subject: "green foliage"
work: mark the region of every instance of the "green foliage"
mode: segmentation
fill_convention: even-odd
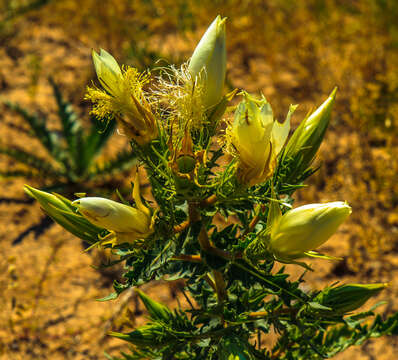
[[[116,124],[114,120],[102,121],[91,117],[92,126],[88,129],[84,129],[82,121],[69,102],[64,98],[55,82],[50,78],[50,83],[52,87],[58,110],[58,116],[61,130],[50,130],[48,126],[47,117],[34,114],[15,103],[6,102],[6,106],[21,117],[28,125],[31,136],[38,140],[45,149],[49,157],[39,157],[34,153],[14,145],[8,146],[0,145],[0,153],[24,165],[24,169],[8,169],[0,172],[1,177],[21,177],[38,180],[41,185],[47,189],[54,189],[70,195],[74,192],[89,190],[93,185],[98,191],[108,193],[113,190],[114,181],[110,176],[130,169],[135,161],[135,156],[131,150],[123,150],[114,157],[104,162],[97,162],[96,159],[101,153],[113,134]],[[87,183],[87,187],[81,186]]]

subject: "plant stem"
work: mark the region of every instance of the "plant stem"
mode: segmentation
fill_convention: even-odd
[[[222,304],[226,297],[226,285],[223,276],[221,272],[217,270],[213,270],[213,274],[215,282],[217,295],[218,301],[220,305]]]
[[[178,225],[174,226],[174,233],[178,233],[183,231],[189,227],[190,226],[190,222],[189,220],[185,220],[185,221]]]
[[[295,294],[279,285],[258,274],[250,269],[239,263],[235,262],[233,262],[234,265],[246,271],[254,276],[271,285],[278,288],[291,296],[302,303],[305,303],[305,301]]]
[[[201,263],[202,261],[200,255],[192,255],[180,254],[182,255],[175,256],[170,259],[173,260],[178,260],[194,262]]]
[[[205,274],[204,278],[205,280],[215,292],[217,292],[216,285],[215,283],[208,274]]]
[[[260,214],[263,210],[264,212],[265,206],[263,205],[258,205],[255,210],[256,214],[252,219],[247,228],[242,235],[242,238],[246,237],[246,235],[250,233],[255,227],[260,219]]]

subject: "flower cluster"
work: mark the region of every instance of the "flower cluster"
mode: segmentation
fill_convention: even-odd
[[[225,111],[225,103],[229,100],[223,94],[226,71],[226,49],[225,20],[218,15],[200,40],[189,61],[179,70],[173,67],[166,72],[166,79],[159,78],[153,96],[143,90],[144,86],[151,83],[150,73],[140,73],[136,68],[120,67],[112,55],[102,49],[99,54],[93,51],[92,55],[97,77],[102,88],[88,87],[86,98],[94,103],[92,113],[100,118],[115,117],[124,134],[141,147],[159,139],[158,126],[168,135],[171,146],[169,165],[172,171],[177,192],[183,189],[195,190],[190,184],[199,182],[197,171],[199,162],[205,163],[206,159],[198,159],[198,155],[203,156],[203,150],[193,141],[191,130],[200,131],[205,129],[215,113]],[[336,91],[335,89],[327,100],[313,113],[304,120],[293,134],[284,150],[290,129],[290,119],[297,105],[292,105],[283,124],[274,118],[271,106],[264,96],[257,97],[244,91],[240,93],[242,99],[237,106],[232,121],[226,129],[225,147],[233,156],[237,163],[235,176],[241,187],[248,188],[264,183],[272,177],[280,158],[297,159],[298,171],[304,171],[312,162],[328,125]],[[274,258],[287,260],[310,255],[312,251],[328,239],[351,212],[351,208],[341,201],[327,204],[312,204],[293,209],[282,215],[279,210],[273,213],[278,214],[258,236],[258,241],[262,241]],[[80,214],[91,223],[110,232],[107,236],[108,242],[101,238],[101,244],[111,243],[115,245],[149,237],[154,233],[152,211],[142,204],[137,179],[133,195],[136,207],[97,197],[85,197],[72,202]],[[155,116],[163,112],[152,107],[157,104],[166,108],[164,119]],[[33,190],[27,190],[31,195]]]

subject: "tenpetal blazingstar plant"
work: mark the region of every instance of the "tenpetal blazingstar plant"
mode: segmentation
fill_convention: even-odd
[[[137,176],[133,190],[134,205],[88,195],[72,202],[58,195],[41,192],[27,186],[26,190],[56,222],[77,236],[109,249],[124,265],[125,272],[122,283],[114,281],[114,291],[105,299],[114,299],[126,289],[159,280],[183,280],[181,294],[190,308],[173,308],[155,301],[138,289],[138,296],[149,313],[148,323],[129,331],[123,329],[109,334],[130,344],[130,353],[122,352],[122,359],[274,360],[331,358],[351,345],[361,344],[368,338],[398,334],[398,313],[382,319],[379,315],[372,324],[361,322],[373,315],[372,311],[352,313],[385,288],[386,284],[360,284],[334,285],[316,291],[303,286],[304,274],[293,281],[281,266],[275,267],[276,262],[300,265],[313,271],[309,265],[299,261],[303,257],[315,257],[337,261],[332,255],[325,256],[314,251],[334,234],[351,213],[351,208],[345,201],[306,205],[293,208],[294,192],[313,171],[308,169],[324,136],[334,99],[334,94],[312,115],[303,121],[284,148],[290,129],[290,118],[296,106],[291,106],[285,122],[281,123],[274,119],[271,107],[264,97],[257,98],[242,91],[243,97],[225,133],[219,124],[221,119],[227,123],[231,107],[229,103],[237,91],[221,96],[225,73],[225,20],[217,17],[198,45],[189,63],[177,68],[160,69],[154,78],[119,66],[113,58],[104,51],[94,55],[96,71],[103,90],[89,89],[88,96],[94,103],[94,113],[112,114],[130,137],[132,148],[147,175],[148,191],[145,202],[140,194]],[[144,94],[143,82],[150,84]],[[226,223],[218,221],[221,215],[226,219]]]

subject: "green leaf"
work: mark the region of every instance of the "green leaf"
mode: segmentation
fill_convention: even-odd
[[[62,149],[59,143],[57,135],[49,130],[46,125],[46,119],[40,118],[24,109],[16,103],[6,102],[5,105],[12,110],[19,114],[28,124],[36,137],[42,144],[51,155],[59,161],[62,157]]]
[[[124,171],[132,168],[137,161],[136,155],[131,152],[132,151],[126,150],[121,150],[116,156],[116,157],[100,165],[96,164],[94,169],[90,171],[89,176],[92,179],[97,178],[101,176],[106,176],[114,174],[114,173]]]
[[[100,125],[101,121],[100,121],[94,117],[90,117],[92,124],[89,135],[84,138],[85,145],[84,152],[85,162],[89,168],[94,159],[101,151],[107,143],[113,133],[116,126],[116,122],[114,119],[107,121],[104,129],[101,129]]]
[[[58,113],[63,129],[62,133],[68,146],[68,151],[70,159],[72,162],[73,169],[68,169],[74,171],[78,174],[81,175],[85,168],[85,157],[82,155],[84,150],[84,136],[82,127],[78,115],[75,113],[71,104],[65,100],[59,89],[59,88],[52,78],[48,78],[52,87],[58,108]],[[63,161],[67,168],[71,165],[67,162],[69,159],[64,158]]]
[[[308,305],[314,309],[319,310],[321,310],[332,311],[333,309],[329,307],[323,305],[317,302],[309,302]]]
[[[140,290],[136,289],[136,291],[139,297],[144,304],[145,307],[153,320],[169,321],[169,320],[171,316],[171,311],[165,306],[164,305],[153,300],[148,296]]]
[[[43,159],[26,151],[14,146],[15,147],[0,147],[0,153],[8,156],[27,166],[32,168],[40,173],[42,176],[49,177],[56,179],[63,176],[63,173],[59,170],[55,169],[50,163]]]
[[[0,178],[4,178],[21,177],[27,179],[35,179],[37,180],[38,178],[43,179],[45,178],[45,175],[32,171],[17,170],[3,171],[0,170]]]

